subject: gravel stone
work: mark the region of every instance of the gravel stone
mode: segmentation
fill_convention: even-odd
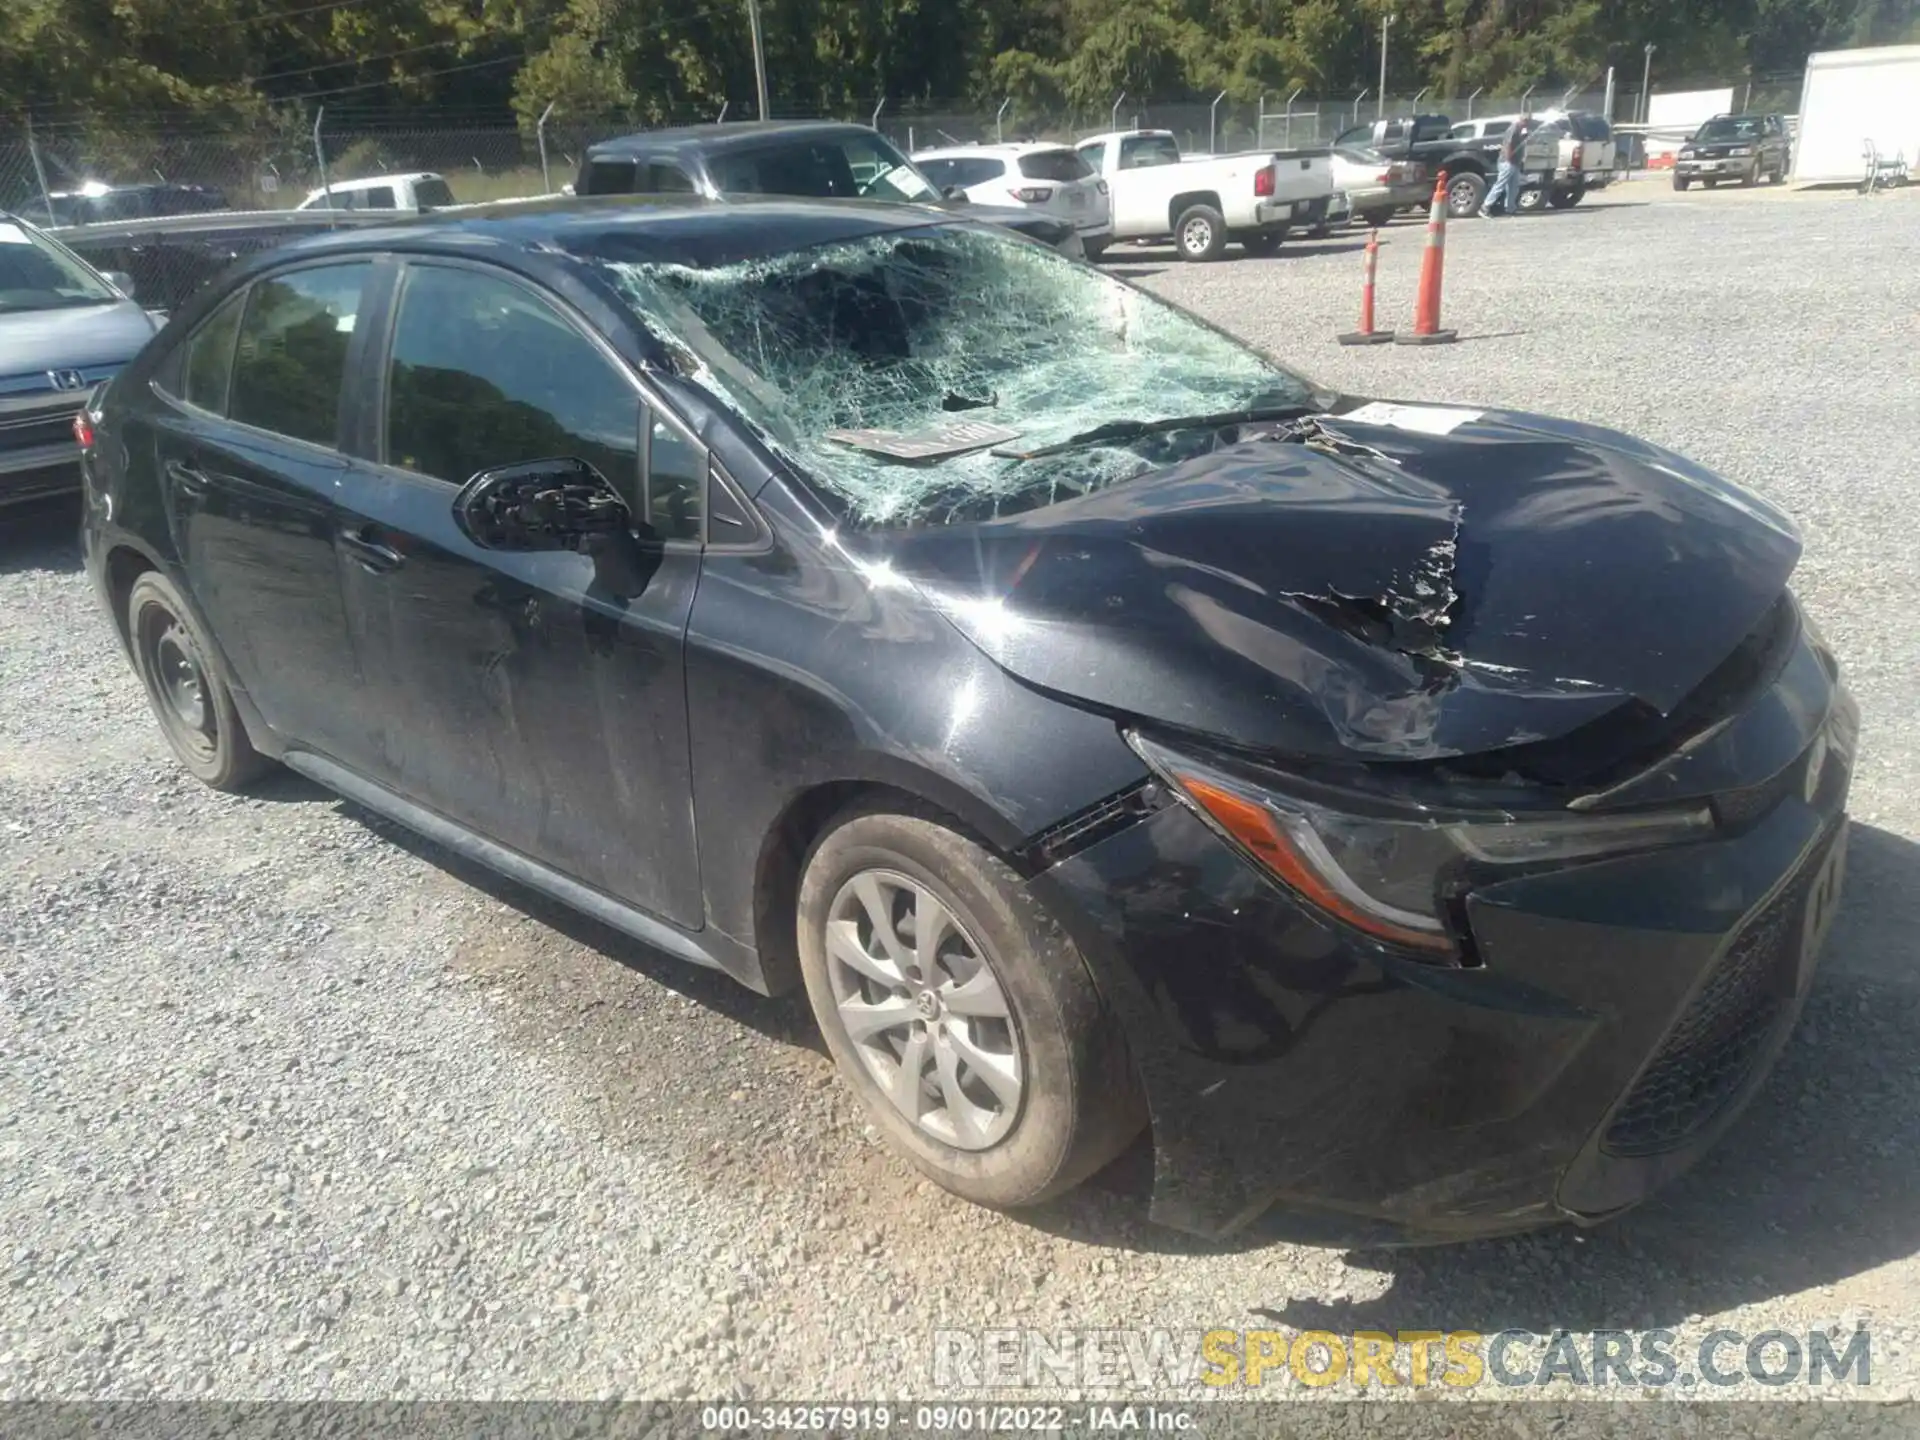
[[[204,791],[173,763],[79,564],[72,507],[0,514],[0,1230],[0,1398],[929,1397],[935,1326],[1402,1329],[1672,1327],[1696,1341],[1708,1331],[1873,1327],[1873,1397],[1920,1396],[1920,994],[1912,937],[1920,931],[1920,504],[1911,459],[1920,425],[1920,195],[1690,194],[1635,184],[1561,214],[1451,227],[1445,308],[1463,343],[1442,349],[1340,349],[1358,304],[1359,240],[1289,241],[1275,258],[1183,266],[1166,250],[1114,249],[1111,267],[1251,338],[1323,381],[1381,397],[1518,405],[1621,427],[1684,450],[1780,504],[1806,532],[1798,590],[1844,659],[1864,712],[1848,895],[1803,1026],[1750,1111],[1704,1162],[1655,1201],[1608,1226],[1439,1249],[1334,1251],[1296,1243],[1279,1217],[1212,1244],[1157,1229],[1144,1216],[1150,1165],[1136,1152],[1082,1191],[1021,1217],[951,1200],[886,1151],[837,1083],[801,998],[770,1001],[661,957],[471,867],[287,774],[238,799]],[[1379,278],[1384,321],[1410,315],[1422,230],[1390,226]],[[1540,1404],[1532,1431],[1556,1433],[1558,1404]]]

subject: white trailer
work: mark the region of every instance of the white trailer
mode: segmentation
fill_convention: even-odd
[[[1870,140],[1883,160],[1899,155],[1910,166],[1920,168],[1920,44],[1816,53],[1810,56],[1803,87],[1797,135],[1793,149],[1794,184],[1858,183],[1866,173],[1865,149]]]

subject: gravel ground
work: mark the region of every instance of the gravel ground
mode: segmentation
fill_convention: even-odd
[[[1684,449],[1781,503],[1806,529],[1799,589],[1845,659],[1865,712],[1850,890],[1805,1020],[1773,1080],[1717,1152],[1656,1201],[1606,1228],[1426,1251],[1339,1251],[1286,1243],[1273,1225],[1209,1245],[1149,1226],[1138,1154],[1080,1194],[1016,1219],[947,1199],[880,1148],[833,1075],[801,1001],[769,1002],[619,940],[284,776],[245,800],[204,792],[171,762],[78,568],[69,511],[0,524],[0,1397],[232,1397],[930,1396],[934,1327],[1494,1329],[1873,1330],[1873,1397],[1920,1395],[1920,981],[1920,739],[1908,693],[1920,651],[1920,527],[1910,459],[1920,424],[1920,197],[1691,196],[1639,184],[1561,215],[1453,227],[1446,309],[1464,342],[1442,350],[1340,350],[1357,301],[1357,243],[1290,244],[1277,258],[1181,267],[1167,253],[1118,251],[1115,265],[1340,386],[1382,395],[1521,405],[1621,426]],[[1421,229],[1391,228],[1380,275],[1385,319],[1409,312]]]

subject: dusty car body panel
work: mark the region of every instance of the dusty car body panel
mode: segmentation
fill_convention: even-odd
[[[89,573],[110,610],[138,566],[156,565],[183,586],[256,743],[349,794],[675,953],[775,993],[794,983],[792,884],[821,826],[856,794],[939,811],[995,849],[1077,942],[1143,1081],[1154,1121],[1156,1218],[1212,1235],[1275,1202],[1395,1231],[1453,1238],[1611,1213],[1692,1161],[1758,1085],[1804,994],[1839,884],[1857,719],[1831,655],[1784,588],[1799,542],[1780,515],[1674,455],[1608,431],[1509,412],[1461,414],[1344,399],[1295,419],[1210,425],[1183,457],[1079,498],[944,524],[860,524],[716,392],[631,306],[605,264],[727,264],[934,223],[903,207],[793,203],[651,207],[623,199],[355,231],[256,258],[194,300],[109,392],[89,461],[84,533]],[[660,593],[626,605],[593,593],[577,556],[490,557],[459,540],[425,487],[380,511],[396,482],[379,449],[380,366],[351,366],[340,453],[322,475],[251,439],[281,494],[333,509],[295,525],[264,503],[224,515],[239,563],[218,574],[195,560],[156,453],[219,418],[175,404],[150,383],[176,344],[239,286],[288,264],[345,255],[451,258],[512,272],[567,305],[701,441],[754,514],[752,542],[668,552]],[[1456,949],[1423,956],[1359,931],[1254,865],[1129,743],[1146,731],[1276,779],[1338,773],[1374,802],[1419,809],[1438,788],[1453,802],[1577,814],[1698,800],[1714,823],[1693,842],[1594,860],[1468,871],[1446,898]],[[320,700],[249,695],[291,664],[344,728],[356,721],[357,649],[446,684],[358,722],[424,726],[449,745],[472,723],[515,772],[434,778],[418,763],[378,777],[324,732]],[[572,854],[535,819],[609,776],[670,821],[652,854]],[[417,595],[346,574],[352,515],[400,524],[457,562]],[[283,638],[271,642],[223,621],[249,590],[283,607]],[[529,813],[503,841],[448,818],[517,798]],[[388,274],[355,324],[355,344],[378,345],[397,279]],[[670,752],[643,776],[632,737],[610,733],[638,715]],[[367,649],[410,607],[425,609],[411,650]],[[622,888],[621,865],[652,867],[671,895]],[[683,723],[654,724],[681,697]]]

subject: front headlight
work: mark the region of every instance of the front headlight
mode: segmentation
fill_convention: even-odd
[[[1215,831],[1312,906],[1376,939],[1429,952],[1450,952],[1455,945],[1445,926],[1442,907],[1450,888],[1463,888],[1478,867],[1517,867],[1633,852],[1705,837],[1714,829],[1707,807],[1597,817],[1560,812],[1545,817],[1483,816],[1413,812],[1403,815],[1355,813],[1252,781],[1168,748],[1137,733],[1128,733],[1131,746]]]
[[[1683,148],[1678,153],[1679,159],[1691,159],[1695,158],[1696,152],[1691,148]]]
[[[1732,148],[1729,152],[1730,156],[1738,158],[1751,156],[1754,152],[1753,147],[1749,146],[1738,146]]]

